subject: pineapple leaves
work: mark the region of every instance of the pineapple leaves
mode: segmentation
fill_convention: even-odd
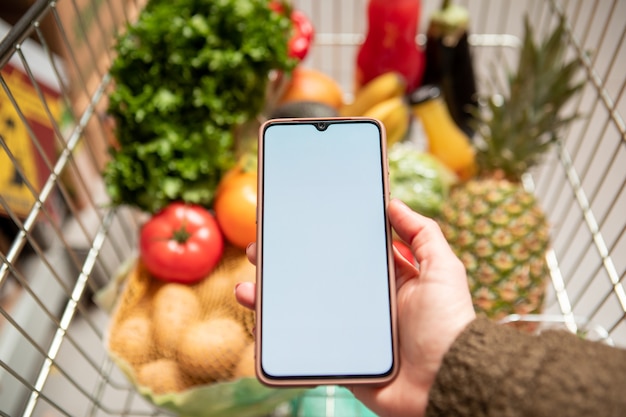
[[[582,65],[577,58],[565,62],[567,46],[567,36],[564,19],[561,19],[556,27],[542,43],[534,42],[535,34],[527,16],[524,22],[525,31],[516,71],[508,75],[508,96],[504,94],[496,100],[492,98],[488,98],[486,108],[476,113],[477,121],[476,130],[483,137],[483,142],[477,146],[477,162],[482,174],[487,174],[498,171],[503,172],[508,179],[516,181],[531,167],[540,162],[541,157],[559,137],[559,130],[575,119],[578,115],[562,116],[561,112],[566,103],[584,86],[582,82],[573,82]]]

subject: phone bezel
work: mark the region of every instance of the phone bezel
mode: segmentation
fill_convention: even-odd
[[[262,124],[259,130],[258,153],[258,182],[257,205],[257,257],[256,280],[257,284],[256,303],[256,319],[255,337],[257,342],[255,348],[255,369],[257,377],[264,385],[276,387],[302,387],[322,385],[354,385],[359,384],[380,385],[388,383],[396,377],[399,363],[395,274],[393,260],[393,252],[391,228],[387,215],[387,210],[389,202],[389,190],[386,136],[383,124],[375,119],[363,117],[329,117],[325,118],[295,118],[271,119]],[[261,365],[261,354],[263,333],[262,324],[262,274],[263,266],[262,262],[263,204],[264,140],[266,130],[272,125],[297,124],[312,124],[325,123],[327,128],[332,124],[339,123],[366,123],[375,123],[380,133],[381,164],[386,234],[387,239],[388,279],[392,345],[392,365],[388,372],[382,375],[348,376],[343,375],[276,377],[265,373]]]

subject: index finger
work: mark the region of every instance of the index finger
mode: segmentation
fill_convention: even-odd
[[[412,210],[402,202],[396,199],[392,199],[389,204],[388,209],[388,214],[390,222],[392,226],[400,238],[409,243],[410,247],[418,263],[421,264],[442,256],[448,256],[456,258],[437,223],[433,220],[417,213]]]

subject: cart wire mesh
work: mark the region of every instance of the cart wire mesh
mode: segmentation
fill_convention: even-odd
[[[102,342],[109,316],[91,302],[92,295],[104,286],[134,251],[140,216],[129,209],[110,207],[100,175],[111,140],[111,125],[106,115],[106,99],[111,83],[106,71],[112,59],[114,38],[136,17],[143,4],[140,0],[35,0],[16,23],[0,25],[0,181],[0,287],[0,415],[43,416],[164,415],[141,398],[109,358]],[[527,15],[540,36],[549,33],[561,16],[565,17],[569,57],[577,57],[583,66],[584,90],[567,110],[581,115],[565,132],[541,165],[525,176],[525,186],[536,192],[552,226],[552,249],[548,255],[552,286],[542,317],[511,317],[507,320],[538,320],[559,323],[615,345],[626,347],[626,293],[624,289],[626,258],[626,129],[623,116],[626,112],[626,22],[626,1],[540,0],[521,2],[511,1],[477,0],[461,2],[471,13],[470,40],[481,94],[493,95],[504,88],[508,69],[513,68],[523,29],[523,15]],[[334,76],[349,95],[352,89],[355,51],[366,30],[366,0],[296,0],[294,4],[311,18],[317,31],[314,48],[304,64]],[[428,16],[439,2],[422,1],[421,32],[425,29]]]

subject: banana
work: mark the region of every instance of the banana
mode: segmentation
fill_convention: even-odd
[[[406,82],[403,76],[396,72],[386,72],[373,79],[359,90],[358,90],[352,103],[343,105],[339,110],[340,115],[346,117],[361,116],[369,109],[379,103],[391,98],[401,96],[405,93]]]
[[[408,106],[400,95],[388,99],[374,106],[365,112],[363,116],[380,120],[385,127],[387,139],[387,145],[390,146],[399,141],[405,136],[409,128],[410,120],[410,111]]]
[[[384,123],[388,124],[390,127],[387,131],[387,145],[388,147],[404,139],[409,129],[411,116],[408,108],[409,107],[405,106],[401,109],[399,109],[392,114],[390,116]]]

